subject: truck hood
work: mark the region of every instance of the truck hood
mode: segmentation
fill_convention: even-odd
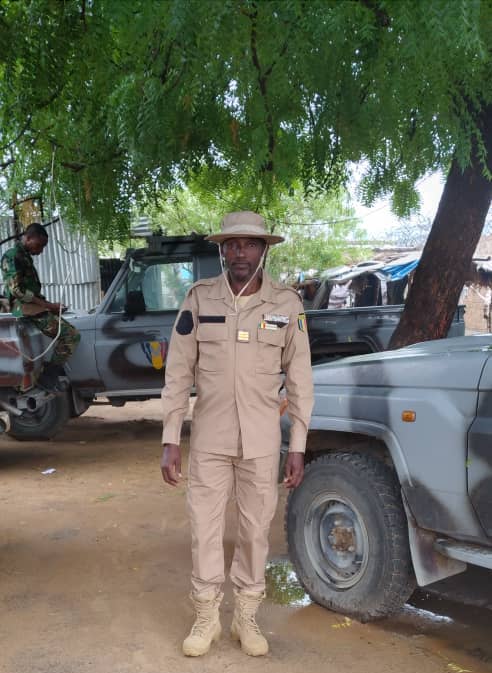
[[[69,321],[80,318],[84,317],[93,313],[94,313],[94,308],[90,311],[85,310],[81,309],[77,309],[73,310],[69,310],[63,313],[63,317],[67,320]]]
[[[78,330],[82,332],[89,330],[94,330],[95,326],[96,314],[94,311],[77,310],[63,312],[63,318],[71,324]]]
[[[492,353],[492,334],[461,337],[418,343],[402,349],[347,358],[331,363],[313,366],[313,375],[315,386],[363,386],[447,388],[476,389],[485,362]]]

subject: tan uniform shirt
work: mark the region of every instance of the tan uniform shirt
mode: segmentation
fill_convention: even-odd
[[[166,383],[162,393],[164,423],[163,443],[179,444],[182,424],[188,405],[190,388],[195,383],[197,396],[192,419],[191,446],[192,451],[237,455],[240,438],[243,457],[247,459],[270,455],[280,450],[279,393],[284,380],[289,403],[288,412],[292,421],[289,451],[304,452],[308,426],[313,404],[313,388],[309,344],[302,304],[295,290],[274,282],[264,272],[261,290],[235,312],[233,299],[223,276],[202,280],[194,284],[183,303],[173,330],[166,367]]]

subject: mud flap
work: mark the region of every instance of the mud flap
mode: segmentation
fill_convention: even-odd
[[[435,543],[438,536],[435,532],[419,527],[412,514],[409,507],[404,494],[402,490],[402,499],[408,522],[409,541],[413,567],[416,579],[419,586],[424,586],[457,574],[465,571],[467,567],[466,563],[446,557],[435,549]]]

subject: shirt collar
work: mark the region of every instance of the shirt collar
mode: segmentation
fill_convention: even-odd
[[[267,272],[263,269],[262,284],[260,290],[252,300],[248,303],[246,308],[248,309],[264,302],[271,303],[276,303],[275,294],[271,278]],[[211,286],[208,296],[212,299],[222,299],[229,306],[234,309],[233,300],[224,278],[223,273],[217,278],[217,282]]]

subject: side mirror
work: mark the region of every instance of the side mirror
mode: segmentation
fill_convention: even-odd
[[[124,307],[124,312],[128,319],[133,319],[135,316],[143,314],[146,312],[146,306],[144,297],[142,291],[131,291],[127,293],[126,301]]]

